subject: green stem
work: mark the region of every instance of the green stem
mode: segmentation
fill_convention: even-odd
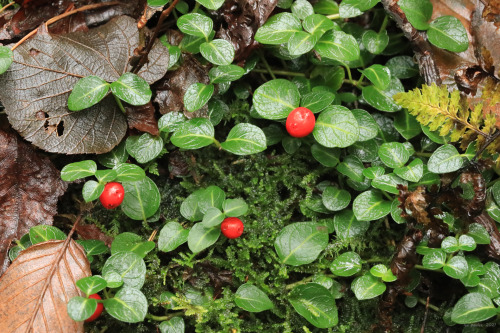
[[[217,148],[222,149],[222,147],[220,143],[217,139],[213,138],[213,141]]]
[[[326,17],[331,20],[339,19],[340,18],[340,14],[330,14],[332,15],[327,15]]]
[[[277,74],[275,75],[292,76],[306,77],[306,74],[304,73],[294,72],[283,70],[279,70],[271,69],[272,73]],[[269,70],[265,69],[259,69],[257,68],[253,70],[253,72],[260,73],[269,73]]]
[[[418,301],[422,304],[429,307],[431,309],[435,311],[436,312],[440,313],[441,311],[438,307],[429,303],[428,306],[426,301],[427,300],[425,300],[421,298],[419,298]]]
[[[200,3],[198,2],[196,2],[195,7],[193,9],[192,13],[197,13],[199,8],[200,8]]]
[[[359,89],[361,89],[360,86],[364,86],[368,85],[364,82],[362,82],[355,80],[344,79],[343,82],[346,83],[350,84]]]
[[[358,82],[354,80],[353,80],[350,68],[347,64],[343,63],[342,63],[344,67],[345,67],[347,72],[348,78],[351,82]]]
[[[387,26],[388,22],[388,17],[387,14],[384,18],[383,22],[379,30],[379,34],[385,30]]]
[[[386,259],[378,258],[370,258],[372,259],[367,259],[363,261],[366,263],[385,263],[389,260]]]
[[[313,279],[313,276],[309,276],[299,281],[289,284],[288,283],[285,287],[286,290],[294,289],[293,288],[299,285],[305,284],[309,282]],[[324,274],[324,276],[334,278],[336,277],[336,275],[330,274]]]
[[[421,265],[418,265],[418,264],[414,266],[416,269],[421,270],[436,272],[445,274],[443,273],[445,272],[441,269],[430,269],[425,267]]]
[[[157,321],[167,321],[174,317],[179,316],[181,316],[185,313],[182,311],[177,311],[179,312],[174,312],[164,316],[158,316],[150,314],[146,314],[146,318]]]
[[[103,288],[103,293],[105,297],[105,299],[107,299],[111,298],[111,297],[108,292],[107,288],[105,288],[104,290]]]
[[[391,202],[395,199],[389,195],[386,191],[382,191],[382,192],[386,198],[388,198]]]
[[[263,53],[260,49],[259,51],[259,56],[264,65],[272,78],[272,79],[276,79],[276,77],[272,70]]]
[[[125,114],[126,114],[126,111],[121,101],[117,96],[113,94],[114,97],[121,111]]]

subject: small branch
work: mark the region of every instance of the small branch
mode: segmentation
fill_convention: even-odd
[[[11,2],[0,9],[0,13],[1,13],[8,8],[15,4],[14,0],[13,2]]]
[[[330,14],[332,15],[327,15],[326,17],[331,20],[339,19],[340,18],[340,14]]]
[[[177,311],[179,312],[174,312],[164,316],[158,316],[150,314],[146,314],[146,318],[157,321],[167,321],[174,317],[184,315],[184,312],[182,311]]]
[[[379,34],[385,30],[387,26],[389,17],[386,15],[384,18],[383,22],[379,30]]]
[[[155,29],[153,35],[145,49],[140,59],[135,66],[131,70],[132,73],[137,74],[139,71],[146,63],[148,59],[149,52],[150,52],[154,44],[159,33],[160,28],[163,22],[170,14],[173,10],[177,4],[179,0],[174,0],[170,6],[162,12],[159,19]]]
[[[113,94],[113,96],[121,111],[126,115],[126,111],[121,101],[118,97]]]
[[[117,1],[112,1],[114,2],[92,4],[84,6],[67,12],[52,18],[48,20],[45,24],[46,27],[64,18],[79,12],[95,9],[102,7],[117,5],[121,2]],[[15,44],[11,49],[13,51],[25,41],[32,36],[36,34],[39,28],[32,31]]]
[[[421,298],[418,299],[419,303],[420,303],[433,310],[436,312],[440,313],[441,312],[440,308],[434,305],[429,303],[425,300]]]
[[[213,138],[213,142],[216,146],[217,148],[222,149],[222,147],[220,143],[217,139]]]
[[[272,78],[272,79],[276,79],[276,78],[275,74],[274,74],[272,69],[269,64],[265,58],[265,57],[261,50],[258,51],[261,60],[266,68],[268,72]]]

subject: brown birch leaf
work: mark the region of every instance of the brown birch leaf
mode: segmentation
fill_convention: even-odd
[[[23,142],[13,130],[3,130],[0,124],[0,275],[8,268],[9,260],[7,255],[10,244],[15,239],[20,239],[31,227],[42,224],[52,225],[53,217],[57,212],[57,205],[58,199],[66,190],[67,184],[60,179],[60,173],[48,158],[36,151],[29,145]],[[2,117],[0,121],[5,125],[7,121]]]
[[[79,79],[91,75],[96,75],[109,82],[115,81],[124,73],[131,69],[129,62],[139,44],[139,33],[135,20],[127,16],[122,16],[112,20],[106,24],[85,32],[77,32],[64,35],[51,35],[47,33],[40,33],[19,46],[14,52],[14,60],[10,69],[0,77],[0,96],[11,124],[24,138],[39,147],[50,152],[71,154],[92,153],[105,153],[118,144],[125,135],[127,127],[126,119],[111,95],[93,107],[77,112],[70,112],[67,107],[67,100],[72,89]],[[166,72],[169,58],[167,48],[157,42],[153,47],[149,55],[150,62],[137,73],[150,84],[160,79]]]
[[[70,299],[75,296],[83,296],[81,291],[76,286],[76,281],[80,279],[91,275],[90,267],[83,248],[69,238],[65,240],[49,241],[34,245],[23,251],[19,255],[0,280],[0,332],[4,333],[17,332],[40,332],[61,333],[70,332],[74,333],[83,332],[83,322],[76,322],[68,316],[66,306]]]

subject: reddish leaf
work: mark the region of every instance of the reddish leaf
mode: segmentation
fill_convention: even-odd
[[[76,281],[80,279],[91,275],[90,267],[83,248],[71,239],[69,238],[65,240],[49,241],[34,245],[23,251],[20,254],[0,280],[0,332],[84,332],[83,322],[74,322],[67,313],[67,304],[73,296],[83,296],[81,291],[76,286]]]
[[[21,140],[13,131],[7,131],[0,128],[0,253],[0,275],[4,272],[9,263],[7,252],[12,240],[21,238],[33,226],[41,224],[52,224],[53,217],[56,213],[58,198],[65,192],[67,185],[60,178],[60,174],[47,157],[43,156]],[[5,119],[0,119],[0,123],[5,123]]]
[[[158,123],[155,116],[155,109],[151,101],[149,103],[142,106],[130,106],[126,107],[128,125],[130,129],[136,129],[142,132],[147,132],[156,137],[159,134]]]
[[[80,236],[80,238],[84,240],[88,240],[93,239],[102,241],[109,247],[110,247],[113,240],[113,238],[104,234],[95,224],[83,224],[79,223],[75,229],[76,233]]]

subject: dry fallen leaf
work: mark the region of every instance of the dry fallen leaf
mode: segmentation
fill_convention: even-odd
[[[69,317],[66,310],[68,301],[75,296],[83,296],[75,284],[77,280],[91,275],[90,267],[83,248],[69,238],[65,240],[50,241],[36,244],[21,252],[0,280],[0,332],[4,333],[17,332],[48,332],[52,333],[83,332],[83,322],[76,322]]]
[[[4,126],[0,126],[0,275],[5,271],[9,263],[7,253],[12,240],[21,238],[31,227],[42,224],[52,224],[53,217],[57,212],[57,205],[58,199],[66,190],[67,184],[60,179],[60,173],[48,158],[35,151],[31,146],[23,142],[16,133],[11,130],[5,130],[6,120],[2,117],[0,121]]]

